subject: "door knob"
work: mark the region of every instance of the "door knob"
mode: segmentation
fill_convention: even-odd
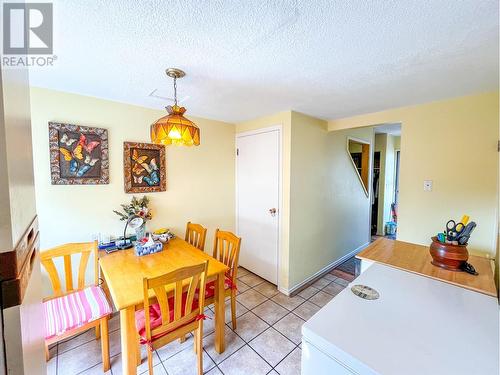
[[[270,215],[274,217],[276,215],[277,211],[277,210],[276,208],[273,208],[269,209],[269,213],[272,214]]]

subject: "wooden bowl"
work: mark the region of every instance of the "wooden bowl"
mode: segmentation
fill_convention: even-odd
[[[432,242],[430,246],[430,253],[433,259],[431,263],[436,266],[449,270],[454,271],[462,271],[461,267],[468,259],[469,254],[466,245],[456,245],[441,243],[436,237],[432,237]]]

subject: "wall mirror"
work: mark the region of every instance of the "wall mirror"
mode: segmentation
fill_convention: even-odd
[[[370,151],[370,144],[363,140],[348,137],[347,142],[347,151],[360,182],[365,193],[368,198],[369,195],[368,191],[369,183],[369,173]]]

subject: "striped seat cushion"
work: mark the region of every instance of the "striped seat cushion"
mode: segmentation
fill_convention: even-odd
[[[65,332],[79,327],[87,323],[101,318],[111,313],[112,309],[104,293],[100,287],[96,286],[91,286],[79,291],[63,296],[49,300],[43,303],[44,306],[46,339],[63,334]]]

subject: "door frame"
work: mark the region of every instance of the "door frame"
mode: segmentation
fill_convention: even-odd
[[[278,221],[277,256],[277,286],[278,290],[281,290],[281,260],[283,252],[282,251],[282,231],[283,193],[283,150],[282,146],[283,142],[282,137],[283,136],[282,125],[280,124],[237,133],[235,135],[235,229],[238,236],[239,234],[239,211],[238,202],[239,198],[238,179],[238,170],[237,147],[238,138],[239,138],[277,131],[278,133]]]

